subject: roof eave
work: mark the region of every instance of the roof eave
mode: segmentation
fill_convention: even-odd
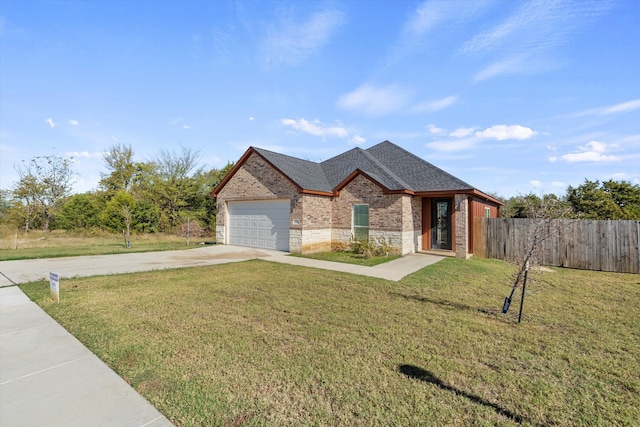
[[[480,191],[476,189],[461,189],[459,190],[449,190],[427,191],[423,191],[415,192],[415,196],[424,197],[443,197],[450,196],[454,194],[467,194],[501,206],[505,204],[499,200]]]
[[[335,193],[334,192],[330,192],[315,190],[313,190],[303,189],[299,191],[303,194],[326,196],[331,197],[335,195]]]

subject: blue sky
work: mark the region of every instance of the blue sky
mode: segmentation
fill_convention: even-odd
[[[587,179],[640,181],[640,0],[504,1],[188,1],[157,0],[61,1],[2,0],[0,14],[0,188],[10,188],[16,180],[14,165],[38,155],[74,156],[78,192],[93,190],[105,169],[101,154],[115,144],[131,145],[139,161],[151,160],[161,151],[179,151],[181,146],[200,151],[204,167],[219,167],[237,159],[251,145],[318,162],[355,147],[367,148],[387,139],[486,192],[508,197],[531,192],[564,194],[568,185],[577,186]]]

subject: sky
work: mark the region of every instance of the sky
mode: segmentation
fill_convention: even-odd
[[[102,154],[115,145],[132,146],[137,161],[151,161],[161,153],[180,152],[183,147],[200,153],[203,168],[220,168],[240,158],[250,145],[312,161],[322,161],[357,147],[365,149],[387,139],[484,192],[508,198],[529,193],[565,195],[567,186],[578,186],[588,179],[640,182],[640,0],[553,0],[350,1],[60,0],[53,1],[3,0],[0,6],[0,189],[10,189],[17,181],[16,167],[38,156],[71,157],[78,176],[74,192],[94,191],[106,169]]]

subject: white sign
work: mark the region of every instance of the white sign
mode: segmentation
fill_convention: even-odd
[[[50,282],[50,292],[52,299],[53,299],[58,303],[60,302],[59,291],[59,275],[55,273],[50,272],[49,276]]]

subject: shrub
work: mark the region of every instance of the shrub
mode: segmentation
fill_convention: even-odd
[[[390,254],[399,252],[397,248],[393,246],[390,239],[386,240],[384,238],[376,239],[372,238],[366,239],[356,239],[353,236],[350,246],[350,251],[367,259],[377,256],[387,256]]]

